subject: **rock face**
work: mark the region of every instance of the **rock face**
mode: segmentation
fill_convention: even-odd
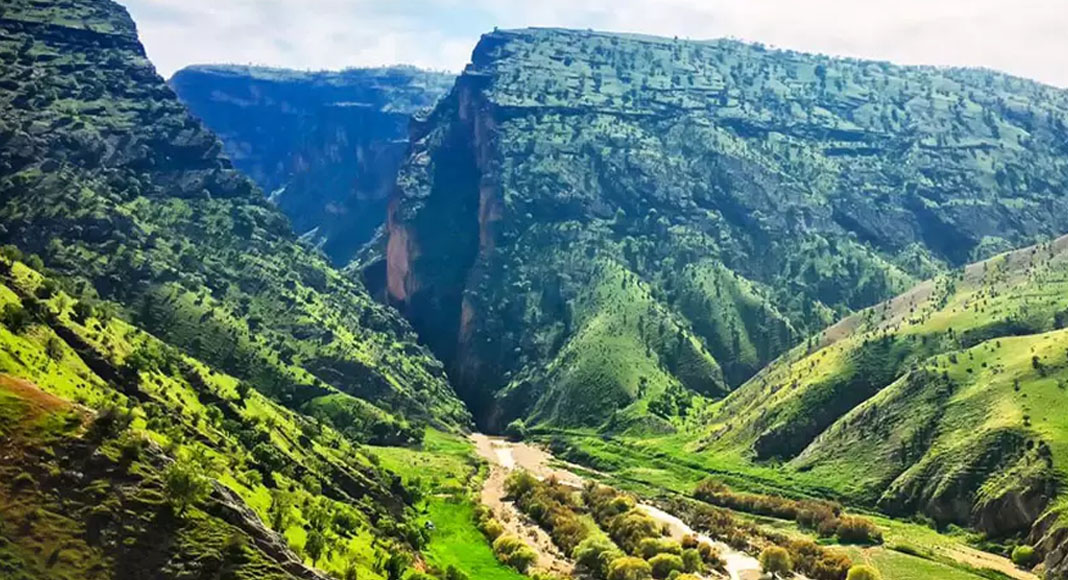
[[[336,266],[344,266],[385,221],[387,200],[392,192],[398,169],[408,150],[409,119],[413,113],[430,106],[449,89],[454,76],[404,67],[314,73],[240,66],[192,66],[177,72],[168,82],[181,100],[222,140],[225,152],[237,168],[251,177],[287,215],[298,232],[321,246]]]
[[[0,241],[40,255],[48,267],[68,278],[76,293],[116,301],[142,327],[297,409],[319,397],[345,394],[367,426],[387,419],[427,421],[447,426],[467,425],[468,416],[446,381],[441,365],[415,342],[409,325],[395,312],[373,301],[360,285],[351,282],[297,242],[284,215],[268,203],[258,188],[230,165],[217,138],[186,110],[146,59],[131,19],[119,5],[106,0],[68,0],[46,3],[18,0],[3,4],[0,19]]]
[[[801,338],[845,312],[876,303],[937,272],[1068,228],[1067,98],[1062,91],[990,72],[906,67],[777,51],[728,41],[703,43],[563,30],[496,31],[484,36],[449,96],[413,128],[412,149],[389,210],[388,243],[381,286],[447,366],[457,387],[484,426],[493,428],[520,416],[562,425],[665,428],[662,420],[686,412],[690,392],[725,394]]]

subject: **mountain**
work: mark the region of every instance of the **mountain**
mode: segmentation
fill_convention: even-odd
[[[728,393],[793,345],[841,316],[902,292],[919,281],[982,257],[1068,232],[1068,94],[1057,89],[988,71],[900,66],[795,53],[730,41],[697,42],[583,31],[528,29],[487,33],[449,95],[413,125],[412,152],[401,172],[388,220],[388,250],[382,260],[364,265],[373,294],[381,286],[444,364],[481,426],[498,429],[517,416],[548,425],[660,431],[674,428],[666,420],[685,411],[693,392],[716,397]]]
[[[441,364],[421,345],[405,320],[327,264],[325,257],[300,243],[283,214],[223,156],[221,142],[187,111],[149,63],[127,11],[111,0],[11,0],[0,6],[0,245],[0,398],[0,576],[7,578],[325,578],[316,565],[338,578],[395,578],[407,570],[429,538],[415,506],[424,486],[381,466],[368,444],[418,447],[427,433],[461,433],[471,418],[448,384]]]
[[[344,267],[385,221],[386,205],[395,183],[397,171],[407,152],[408,123],[412,114],[435,103],[452,86],[453,75],[403,67],[346,70],[338,72],[308,72],[240,66],[191,66],[177,72],[168,82],[182,102],[222,140],[225,152],[236,168],[252,178],[290,219],[297,231],[321,247],[335,265]]]
[[[741,456],[759,462],[780,462],[779,469],[831,488],[845,497],[900,517],[923,513],[941,525],[968,525],[996,538],[1023,533],[1046,554],[1049,571],[1067,573],[1068,515],[1062,468],[1068,460],[1068,427],[1062,410],[1068,397],[1068,236],[1051,242],[1005,254],[949,272],[884,303],[851,315],[767,367],[723,401],[691,446],[705,456]]]
[[[132,22],[109,3],[85,0],[46,7],[29,1],[7,6],[5,17],[0,188],[0,240],[42,257],[46,266],[67,277],[75,295],[94,295],[120,303],[143,328],[296,407],[318,397],[346,393],[388,412],[445,425],[465,425],[467,413],[453,395],[439,364],[417,344],[407,324],[295,241],[286,218],[269,204],[253,184],[230,166],[217,139],[189,114],[153,70],[136,38]],[[374,408],[353,399],[350,405],[376,416]]]

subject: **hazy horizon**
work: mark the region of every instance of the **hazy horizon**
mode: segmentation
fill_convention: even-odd
[[[932,6],[920,0],[879,1],[861,4],[834,0],[771,0],[758,5],[730,0],[548,0],[532,5],[514,0],[428,0],[388,2],[365,0],[232,0],[223,4],[209,0],[123,0],[137,24],[148,54],[161,74],[168,77],[182,67],[195,64],[245,64],[305,70],[336,70],[345,68],[408,65],[457,73],[466,63],[480,35],[495,28],[559,27],[706,40],[726,37],[786,49],[836,56],[890,61],[899,64],[988,68],[1068,88],[1068,70],[1058,56],[1068,52],[1068,11],[1053,0],[1026,0],[1009,10],[990,0],[952,0]]]

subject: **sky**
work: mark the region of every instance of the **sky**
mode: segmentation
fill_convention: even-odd
[[[189,64],[218,63],[252,64],[311,70],[403,64],[438,70],[461,71],[480,35],[497,27],[554,26],[624,32],[636,32],[693,39],[734,38],[803,51],[914,64],[986,67],[1068,88],[1068,0],[771,0],[120,0],[133,15],[150,58],[164,77]]]

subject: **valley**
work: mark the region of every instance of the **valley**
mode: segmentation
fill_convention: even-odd
[[[404,66],[314,71],[227,64],[192,65],[163,80],[125,7],[111,0],[7,0],[0,8],[0,580],[667,580],[1065,580],[1068,566],[1068,91],[985,69],[909,66],[804,53],[731,40],[701,41],[561,28],[494,29],[482,35],[459,75]]]

